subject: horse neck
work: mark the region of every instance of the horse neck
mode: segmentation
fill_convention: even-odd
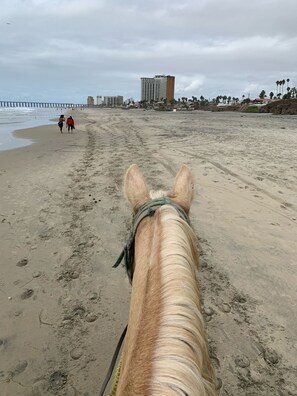
[[[163,205],[152,217],[145,218],[138,227],[135,242],[135,262],[128,327],[122,358],[122,368],[118,388],[117,395],[140,395],[144,396],[178,394],[212,395],[209,383],[213,377],[207,351],[207,346],[205,341],[195,269],[197,258],[194,234],[188,225],[180,219],[174,209]]]

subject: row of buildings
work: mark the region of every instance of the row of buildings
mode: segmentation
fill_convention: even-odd
[[[165,75],[156,75],[152,78],[146,77],[141,77],[141,101],[152,102],[157,102],[159,101],[168,103],[172,102],[174,98],[175,80],[175,76]],[[123,106],[124,102],[123,96],[96,96],[96,100],[93,96],[88,96],[87,101],[87,106],[114,107]]]
[[[93,96],[88,96],[87,101],[87,105],[90,106],[94,106],[115,107],[122,106],[124,102],[123,97],[124,96],[97,96],[96,99],[96,103]]]

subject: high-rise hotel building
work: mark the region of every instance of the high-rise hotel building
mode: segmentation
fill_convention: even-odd
[[[168,103],[174,99],[174,94],[175,76],[166,75],[157,75],[153,78],[147,78],[145,77],[141,78],[141,100],[152,101],[150,100],[158,101],[165,100],[165,98]]]

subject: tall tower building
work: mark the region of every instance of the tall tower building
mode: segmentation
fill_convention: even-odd
[[[94,105],[94,98],[92,96],[88,96],[87,99],[87,105],[92,106]]]
[[[167,101],[173,101],[174,97],[175,79],[175,77],[173,76],[169,76],[169,74],[166,78],[166,97]]]
[[[166,99],[167,103],[174,99],[174,92],[175,76],[166,75],[157,75],[153,78],[147,78],[145,77],[141,78],[141,100],[152,101],[150,100],[158,101],[162,101]]]

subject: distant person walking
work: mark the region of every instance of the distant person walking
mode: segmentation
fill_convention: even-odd
[[[64,115],[61,115],[59,118],[58,125],[61,133],[63,133],[63,127],[65,119]]]
[[[69,116],[67,119],[66,124],[68,128],[68,134],[71,129],[71,133],[72,132],[74,128],[75,129],[74,121],[72,117],[73,116]]]

